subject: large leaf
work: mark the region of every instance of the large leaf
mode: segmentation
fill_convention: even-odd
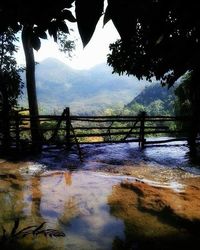
[[[38,27],[35,27],[34,29],[34,33],[39,37],[43,39],[47,39],[47,35],[45,31],[42,29]]]
[[[108,0],[108,5],[106,13],[112,20],[121,38],[126,40],[130,38],[135,30],[136,23],[137,19],[137,14],[138,10],[137,6],[140,1],[126,0],[117,0],[119,1],[113,0]]]
[[[50,36],[53,36],[55,42],[57,42],[57,37],[58,27],[58,23],[56,21],[52,21],[49,25],[48,30]]]
[[[59,30],[65,33],[68,33],[69,35],[69,30],[67,25],[66,25],[65,21],[58,21],[57,24],[58,22],[58,26]]]
[[[64,19],[66,19],[71,22],[76,22],[76,20],[72,13],[70,13],[72,12],[66,9],[64,9],[61,13],[60,17]]]
[[[39,38],[36,34],[32,33],[31,37],[31,41],[30,39],[32,47],[37,51],[39,50],[41,46],[41,42]]]
[[[76,0],[75,5],[76,18],[77,20],[79,32],[80,35],[82,40],[83,46],[86,46],[90,40],[95,30],[97,23],[103,12],[104,4],[104,0]]]

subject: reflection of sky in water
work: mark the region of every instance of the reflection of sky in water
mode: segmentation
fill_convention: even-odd
[[[77,173],[64,172],[55,172],[51,171],[43,174],[40,178],[39,182],[34,183],[40,186],[35,186],[35,196],[32,200],[37,200],[37,194],[41,193],[42,194],[39,207],[38,207],[40,215],[44,220],[54,224],[58,223],[67,235],[66,240],[66,246],[70,244],[71,249],[80,249],[83,243],[86,249],[110,249],[114,238],[117,237],[123,238],[124,227],[123,222],[110,215],[109,208],[107,204],[107,196],[111,193],[113,184],[119,182],[115,180],[105,178],[101,175],[84,172],[81,171]],[[29,205],[28,210],[26,207],[26,214],[31,214],[31,209],[33,211],[31,204],[30,196],[26,196],[26,201]]]

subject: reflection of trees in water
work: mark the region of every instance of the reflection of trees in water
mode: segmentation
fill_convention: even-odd
[[[194,188],[192,186],[182,192],[177,193],[169,189],[157,187],[152,187],[144,183],[137,182],[123,184],[113,187],[112,193],[108,198],[108,203],[110,206],[110,213],[114,216],[124,221],[125,227],[125,239],[115,238],[113,242],[113,250],[142,249],[196,249],[195,245],[200,243],[199,233],[200,219],[200,213],[198,208],[200,203],[200,189]]]
[[[61,224],[65,225],[69,225],[70,224],[70,220],[78,216],[80,213],[79,209],[77,205],[77,201],[76,198],[71,196],[70,198],[69,196],[69,199],[65,201],[63,209],[63,213],[60,215],[59,220],[61,223]]]
[[[0,183],[1,187],[0,198],[0,225],[3,225],[7,232],[11,232],[13,228],[13,224],[16,219],[19,218],[20,224],[18,230],[31,226],[35,225],[39,225],[45,221],[41,213],[41,208],[42,198],[48,194],[45,189],[43,191],[41,184],[41,176],[23,176],[17,168],[11,172],[15,174],[9,174],[10,170],[5,171],[5,175],[1,170],[0,177]],[[64,250],[64,240],[60,239],[56,240],[54,236],[51,240],[51,238],[47,240],[43,235],[36,237],[33,242],[33,236],[30,236],[17,240],[17,242],[10,245],[10,241],[7,248],[6,244],[3,249],[54,249],[59,240],[59,246]],[[62,231],[60,227],[59,221],[52,223],[52,220],[46,220],[47,223],[44,226],[44,230],[47,226],[47,228],[51,228],[54,230]],[[66,181],[70,186],[70,175],[61,177],[66,185]],[[4,233],[0,232],[0,236]]]
[[[3,226],[6,232],[11,232],[13,228],[13,224],[18,218],[20,222],[20,229],[28,226],[32,223],[34,218],[33,214],[27,214],[27,207],[28,205],[25,199],[28,185],[31,180],[23,177],[17,167],[14,171],[6,170],[8,171],[2,171],[0,175],[0,184],[1,188],[0,197],[0,225]],[[7,242],[1,246],[4,250],[9,249],[9,250],[16,249],[34,249],[33,242],[29,240],[30,241],[21,241],[23,242],[13,240],[12,242]],[[35,183],[33,189],[31,185],[31,192],[33,191],[31,203],[33,208],[33,200],[36,196],[36,192],[35,188],[36,186]],[[37,193],[39,192],[38,183],[37,184]],[[1,231],[0,235],[2,235],[4,231]],[[39,209],[37,207],[34,211]],[[39,208],[39,202],[38,205]],[[32,210],[33,213],[33,209]]]
[[[72,173],[70,172],[64,172],[64,176],[66,185],[72,186],[70,185],[72,185]]]
[[[0,215],[2,219],[2,222],[8,221],[13,222],[14,219],[19,218],[24,220],[28,217],[32,219],[39,216],[41,222],[40,208],[41,198],[40,176],[28,176],[24,177],[21,173],[19,169],[15,166],[15,170],[7,170],[1,171],[0,176],[0,183],[1,187],[0,198],[0,207],[1,205]]]
[[[54,225],[59,229],[60,224],[68,224],[69,220],[77,216],[81,213],[78,208],[79,206],[79,202],[72,192],[72,194],[70,194],[69,188],[72,184],[72,171],[51,171],[53,172],[48,172],[44,174],[40,177],[32,177],[31,181],[32,185],[31,184],[32,196],[32,215],[39,216],[43,216],[45,220],[55,224]]]
[[[42,218],[40,211],[41,199],[42,194],[41,192],[41,188],[40,177],[38,176],[33,176],[32,178],[31,176],[30,183],[31,199],[31,212],[32,218],[33,218],[37,217]]]
[[[70,220],[76,217],[80,214],[79,206],[79,202],[77,198],[73,195],[69,195],[71,194],[68,195],[64,197],[64,202],[62,212],[59,217],[59,222],[64,225],[69,225]],[[72,185],[72,172],[70,171],[64,171],[66,172],[62,172],[61,175],[63,182],[62,182],[66,187],[67,188]]]
[[[20,219],[20,223],[25,227],[28,219],[28,223],[40,222],[43,221],[40,213],[41,193],[40,181],[40,177],[35,176],[25,177],[21,174],[18,168],[13,171],[9,171],[9,170],[4,173],[0,174],[0,183],[1,187],[0,198],[0,208],[1,206],[0,215],[1,223],[5,225],[5,222],[10,227],[15,219],[18,218]]]
[[[12,173],[1,173],[0,178],[1,191],[0,194],[0,207],[1,207],[0,211],[1,223],[6,224],[4,223],[9,224],[9,222],[14,220],[16,218],[23,218],[24,214],[23,210],[25,205],[24,200],[24,192],[23,187],[25,183],[25,181],[20,174],[20,172],[16,170],[14,174]]]

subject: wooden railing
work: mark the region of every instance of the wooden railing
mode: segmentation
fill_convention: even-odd
[[[43,137],[43,144],[50,145],[64,145],[68,147],[75,143],[80,151],[80,144],[109,143],[117,143],[138,142],[139,146],[143,148],[145,145],[173,141],[187,140],[188,132],[187,128],[191,121],[190,117],[160,116],[148,116],[145,112],[141,112],[138,116],[80,116],[70,115],[70,111],[67,107],[61,115],[41,115],[35,118],[40,120],[41,130]],[[25,142],[31,142],[30,129],[30,115],[21,115],[19,111],[15,116],[11,117],[11,132],[14,144],[18,147]],[[172,138],[157,140],[149,140],[149,137],[164,136],[174,136]],[[179,126],[178,124],[183,124]]]

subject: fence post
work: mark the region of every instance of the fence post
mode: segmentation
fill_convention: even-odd
[[[19,128],[20,124],[20,120],[18,119],[20,119],[18,111],[16,111],[15,115],[15,119],[16,133],[16,149],[19,150],[20,146],[20,126]]]
[[[139,115],[141,121],[140,128],[139,142],[139,146],[143,149],[144,149],[145,141],[146,141],[145,136],[145,120],[146,112],[141,112]]]
[[[66,136],[65,134],[66,142],[66,146],[69,150],[71,146],[70,133],[70,127],[71,129],[70,123],[71,125],[70,116],[70,111],[69,107],[66,107],[65,110],[66,127]]]

